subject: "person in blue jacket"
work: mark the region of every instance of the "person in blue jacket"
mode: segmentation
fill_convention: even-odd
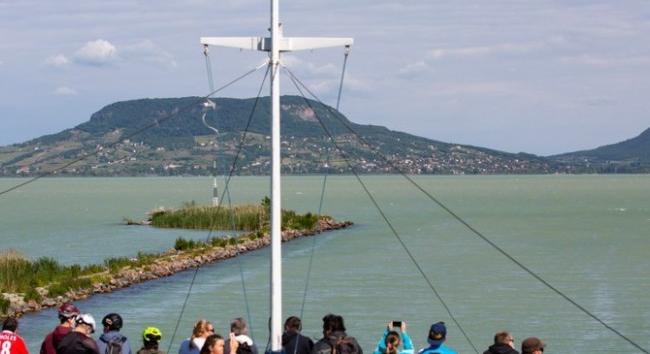
[[[451,348],[446,346],[443,344],[446,339],[446,327],[444,322],[438,322],[431,325],[427,340],[429,344],[429,346],[420,350],[417,354],[457,354],[456,351]]]
[[[399,328],[400,332],[394,331],[394,322],[390,321],[382,337],[379,341],[373,353],[374,354],[414,354],[414,348],[410,337],[406,331],[406,322],[402,321]],[[403,349],[399,351],[399,347],[403,342]]]

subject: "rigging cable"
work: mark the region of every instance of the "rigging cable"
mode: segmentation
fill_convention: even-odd
[[[225,183],[224,190],[221,195],[217,208],[217,214],[221,209],[224,196],[229,187],[230,182],[236,168],[244,143],[258,104],[260,96],[269,72],[269,65],[267,69],[255,99],[250,113],[248,117],[246,125],[238,146],[235,156],[232,163]],[[185,310],[200,267],[196,267],[189,285],[188,291],[186,295],[174,328],[167,350],[169,354],[178,330],[179,326]],[[212,219],[208,235],[205,240],[209,240],[214,230],[215,220]],[[269,63],[265,63],[266,66]]]
[[[238,256],[240,248],[236,247],[236,253],[235,257],[237,260],[240,276],[242,290],[248,322],[248,328],[252,339],[254,340],[252,319],[245,280],[242,261]],[[204,45],[204,52],[207,76],[210,92],[213,91],[214,83],[212,71],[211,56],[210,58],[208,45]],[[231,227],[233,231],[236,230],[234,211],[232,207],[231,194],[229,188],[225,188],[230,213]],[[207,111],[202,117],[203,124],[212,130],[213,130],[218,138],[219,133],[217,129],[209,125],[206,121]],[[207,98],[208,102],[205,102],[214,109],[216,108],[216,104]],[[216,170],[215,175],[216,177]]]
[[[316,243],[316,238],[313,238],[311,248],[304,288],[300,311],[300,318],[303,318],[304,310],[309,286],[309,282],[311,274]],[[318,215],[319,219],[317,226],[317,233],[321,233],[322,231],[320,220],[323,204],[329,170],[330,158],[329,150],[327,147],[325,153],[326,154],[325,167],[319,204],[317,215]],[[338,111],[340,107],[340,103],[348,58],[351,48],[349,44],[345,46],[344,57],[336,104],[336,110]],[[320,159],[322,162],[322,154]],[[297,342],[296,347],[297,349]]]
[[[105,146],[105,148],[110,149],[125,139],[130,139],[139,134],[147,130],[157,126],[179,115],[180,113],[188,110],[197,104],[199,104],[212,95],[217,93],[248,76],[268,64],[265,62],[264,64],[252,69],[237,77],[217,89],[213,90],[207,95],[194,100],[193,102],[173,111],[168,115],[159,119],[154,119],[154,121],[147,125]],[[44,177],[46,177],[71,166],[88,158],[96,155],[103,150],[98,149],[91,153],[86,153],[81,157],[78,158],[52,170],[41,173],[34,177],[4,190],[0,191],[0,196],[4,195],[17,189],[30,184]]]
[[[325,125],[322,119],[316,112],[311,104],[304,94],[302,90],[298,85],[293,74],[289,71],[291,80],[303,98],[306,104],[315,112],[315,116],[323,130],[328,136],[334,146],[346,163],[380,215],[401,245],[419,272],[425,280],[452,320],[456,325],[472,348],[478,354],[479,352],[477,348],[471,340],[462,326],[458,321],[451,311],[449,307],[410,251],[393,225],[361,178],[352,164],[344,150],[340,148],[333,135]]]
[[[584,313],[621,338],[642,352],[648,354],[650,352],[622,333],[605,322],[597,316],[551,284],[531,269],[526,266],[495,243],[482,233],[472,226],[459,215],[433,195],[421,186],[378,150],[380,149],[372,145],[348,123],[342,118],[341,114],[325,104],[302,82],[287,68],[291,78],[297,82],[321,105],[340,122],[365,145],[383,159],[386,163],[426,196],[474,234],[487,243],[504,256],[541,283]]]

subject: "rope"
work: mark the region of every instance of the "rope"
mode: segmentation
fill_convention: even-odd
[[[176,111],[171,113],[165,117],[158,119],[156,119],[151,123],[119,139],[114,142],[107,145],[105,147],[110,149],[116,145],[121,141],[125,139],[131,139],[135,136],[147,130],[157,126],[177,116],[182,112],[187,110],[206,99],[210,96],[219,92],[255,72],[266,64],[254,68],[235,78],[217,89],[210,92],[209,94],[199,98],[191,103],[182,107]],[[17,189],[30,184],[44,177],[46,177],[69,167],[90,157],[97,155],[101,150],[98,149],[93,152],[85,155],[52,170],[44,172],[24,182],[19,183],[7,189],[0,191],[0,196],[4,195]]]
[[[303,98],[306,104],[315,112],[315,116],[323,130],[329,137],[335,147],[350,169],[380,215],[401,245],[410,259],[445,309],[449,316],[459,329],[467,341],[472,347],[474,351],[478,354],[479,352],[477,348],[471,340],[462,326],[453,314],[451,310],[410,251],[393,225],[361,178],[352,164],[351,164],[347,155],[336,142],[333,136],[302,91],[298,85],[293,74],[291,72],[289,77]]]
[[[300,310],[300,318],[303,318],[304,311],[308,290],[310,277],[311,275],[316,243],[316,238],[313,238],[311,248],[303,295]],[[319,204],[317,215],[320,217],[322,210],[328,175],[329,169],[330,157],[329,150],[326,150],[326,160]],[[345,48],[344,57],[341,76],[336,103],[336,110],[339,110],[347,62],[350,51],[350,47],[348,44]],[[317,226],[317,234],[322,232],[320,221]],[[322,160],[322,153],[320,158]],[[297,349],[297,342],[296,347]]]
[[[239,256],[239,249],[236,247],[236,257],[240,274],[242,290],[248,322],[248,326],[251,337],[254,341],[252,320],[245,281],[242,262]],[[211,59],[209,53],[208,45],[204,45],[204,52],[207,77],[210,90],[214,87]],[[228,205],[230,212],[231,227],[233,231],[236,230],[234,210],[232,206],[231,195],[229,189],[225,190],[228,201]],[[217,129],[208,125],[205,119],[207,112],[205,112],[202,118],[204,124],[218,135],[219,133]],[[212,108],[214,109],[214,104],[212,104]]]
[[[316,239],[317,238],[313,237],[307,271],[305,281],[302,300],[300,310],[300,317],[302,320],[308,292],[310,278],[312,270],[314,254],[315,254]],[[329,166],[329,154],[328,152],[326,157],[327,161],[326,164],[325,173],[323,179],[320,198],[318,210],[318,217],[320,218],[324,201],[324,197],[326,188]],[[322,231],[322,229],[319,221],[317,227],[317,232],[319,235]]]
[[[237,163],[255,112],[258,104],[262,89],[269,73],[268,66],[266,71],[256,98],[248,118],[247,123],[239,143],[237,151],[230,168],[230,170],[225,183],[224,190],[222,193],[217,206],[217,214],[221,209],[224,196],[229,187],[230,182],[236,168]],[[176,321],[175,327],[171,337],[167,352],[170,353],[172,343],[174,342],[176,336],[191,293],[200,267],[196,267],[186,295],[178,317]],[[209,232],[206,241],[210,238],[214,230],[214,226],[215,220],[213,220],[210,226]]]
[[[312,97],[340,122],[365,145],[383,159],[386,163],[426,196],[474,234],[480,238],[535,279],[541,283],[568,302],[612,332],[636,348],[643,353],[650,353],[650,352],[625,335],[602,320],[597,316],[551,284],[535,272],[526,266],[468,223],[461,217],[428,191],[427,191],[379,151],[379,149],[371,144],[360,134],[353,129],[341,116],[340,112],[333,111],[331,107],[326,105],[312,92],[288,69],[291,79],[297,81]]]

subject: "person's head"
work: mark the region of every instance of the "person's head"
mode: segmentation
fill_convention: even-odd
[[[237,336],[242,335],[246,335],[248,334],[248,330],[246,322],[243,318],[236,318],[231,321],[230,325],[230,329],[231,333],[233,333]]]
[[[110,313],[103,317],[102,322],[101,322],[104,328],[104,332],[114,331],[118,331],[122,328],[123,324],[123,320],[121,316],[119,314],[115,313]]]
[[[398,354],[399,352],[398,348],[401,342],[401,338],[399,333],[395,331],[391,331],[386,335],[385,340],[386,351],[385,354]]]
[[[142,336],[143,338],[143,346],[147,349],[157,349],[159,343],[162,338],[162,332],[158,328],[154,327],[148,327],[143,330]]]
[[[8,317],[3,321],[2,326],[2,330],[5,331],[17,332],[16,331],[18,327],[18,322],[16,318],[12,317]]]
[[[224,354],[224,343],[225,343],[224,339],[221,335],[217,334],[210,334],[206,339],[205,343],[201,349],[200,354]]]
[[[536,337],[530,337],[525,339],[522,343],[521,354],[542,354],[544,351],[545,343],[540,339]]]
[[[94,319],[92,315],[88,314],[81,314],[75,318],[75,326],[74,331],[83,333],[89,336],[91,334],[95,332],[96,324]]]
[[[300,332],[302,329],[301,319],[295,316],[291,316],[286,319],[286,320],[284,324],[284,330],[287,332]]]
[[[502,331],[495,334],[494,339],[494,344],[508,345],[514,349],[515,348],[514,343],[514,339],[511,333],[506,331]]]
[[[323,336],[327,336],[332,333],[338,331],[346,331],[344,323],[343,317],[338,315],[333,314],[329,314],[324,316],[322,320],[323,320]]]
[[[70,302],[66,302],[61,305],[58,309],[58,317],[61,324],[70,327],[74,324],[76,318],[80,313],[79,309],[75,305]]]
[[[198,321],[195,323],[192,334],[192,339],[197,338],[206,338],[211,335],[214,334],[214,328],[212,324],[208,321],[206,319],[202,319]]]
[[[444,322],[438,322],[431,325],[427,340],[430,345],[434,347],[439,347],[445,341],[446,337],[446,327]]]

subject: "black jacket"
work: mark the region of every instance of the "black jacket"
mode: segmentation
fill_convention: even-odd
[[[349,337],[345,332],[341,331],[336,332],[332,333],[328,336],[321,339],[315,343],[312,350],[312,354],[332,354],[337,342],[344,340],[346,344],[343,349],[335,354],[363,354],[363,351],[354,337]]]
[[[520,353],[508,345],[506,344],[495,344],[491,346],[490,346],[488,350],[487,350],[482,354],[518,354]]]
[[[99,354],[98,348],[94,339],[82,333],[73,331],[64,336],[60,341],[57,346],[57,354]]]
[[[282,337],[282,343],[284,350],[286,354],[310,354],[314,346],[313,341],[308,337],[304,336],[297,332],[289,331],[291,332],[285,332]]]

